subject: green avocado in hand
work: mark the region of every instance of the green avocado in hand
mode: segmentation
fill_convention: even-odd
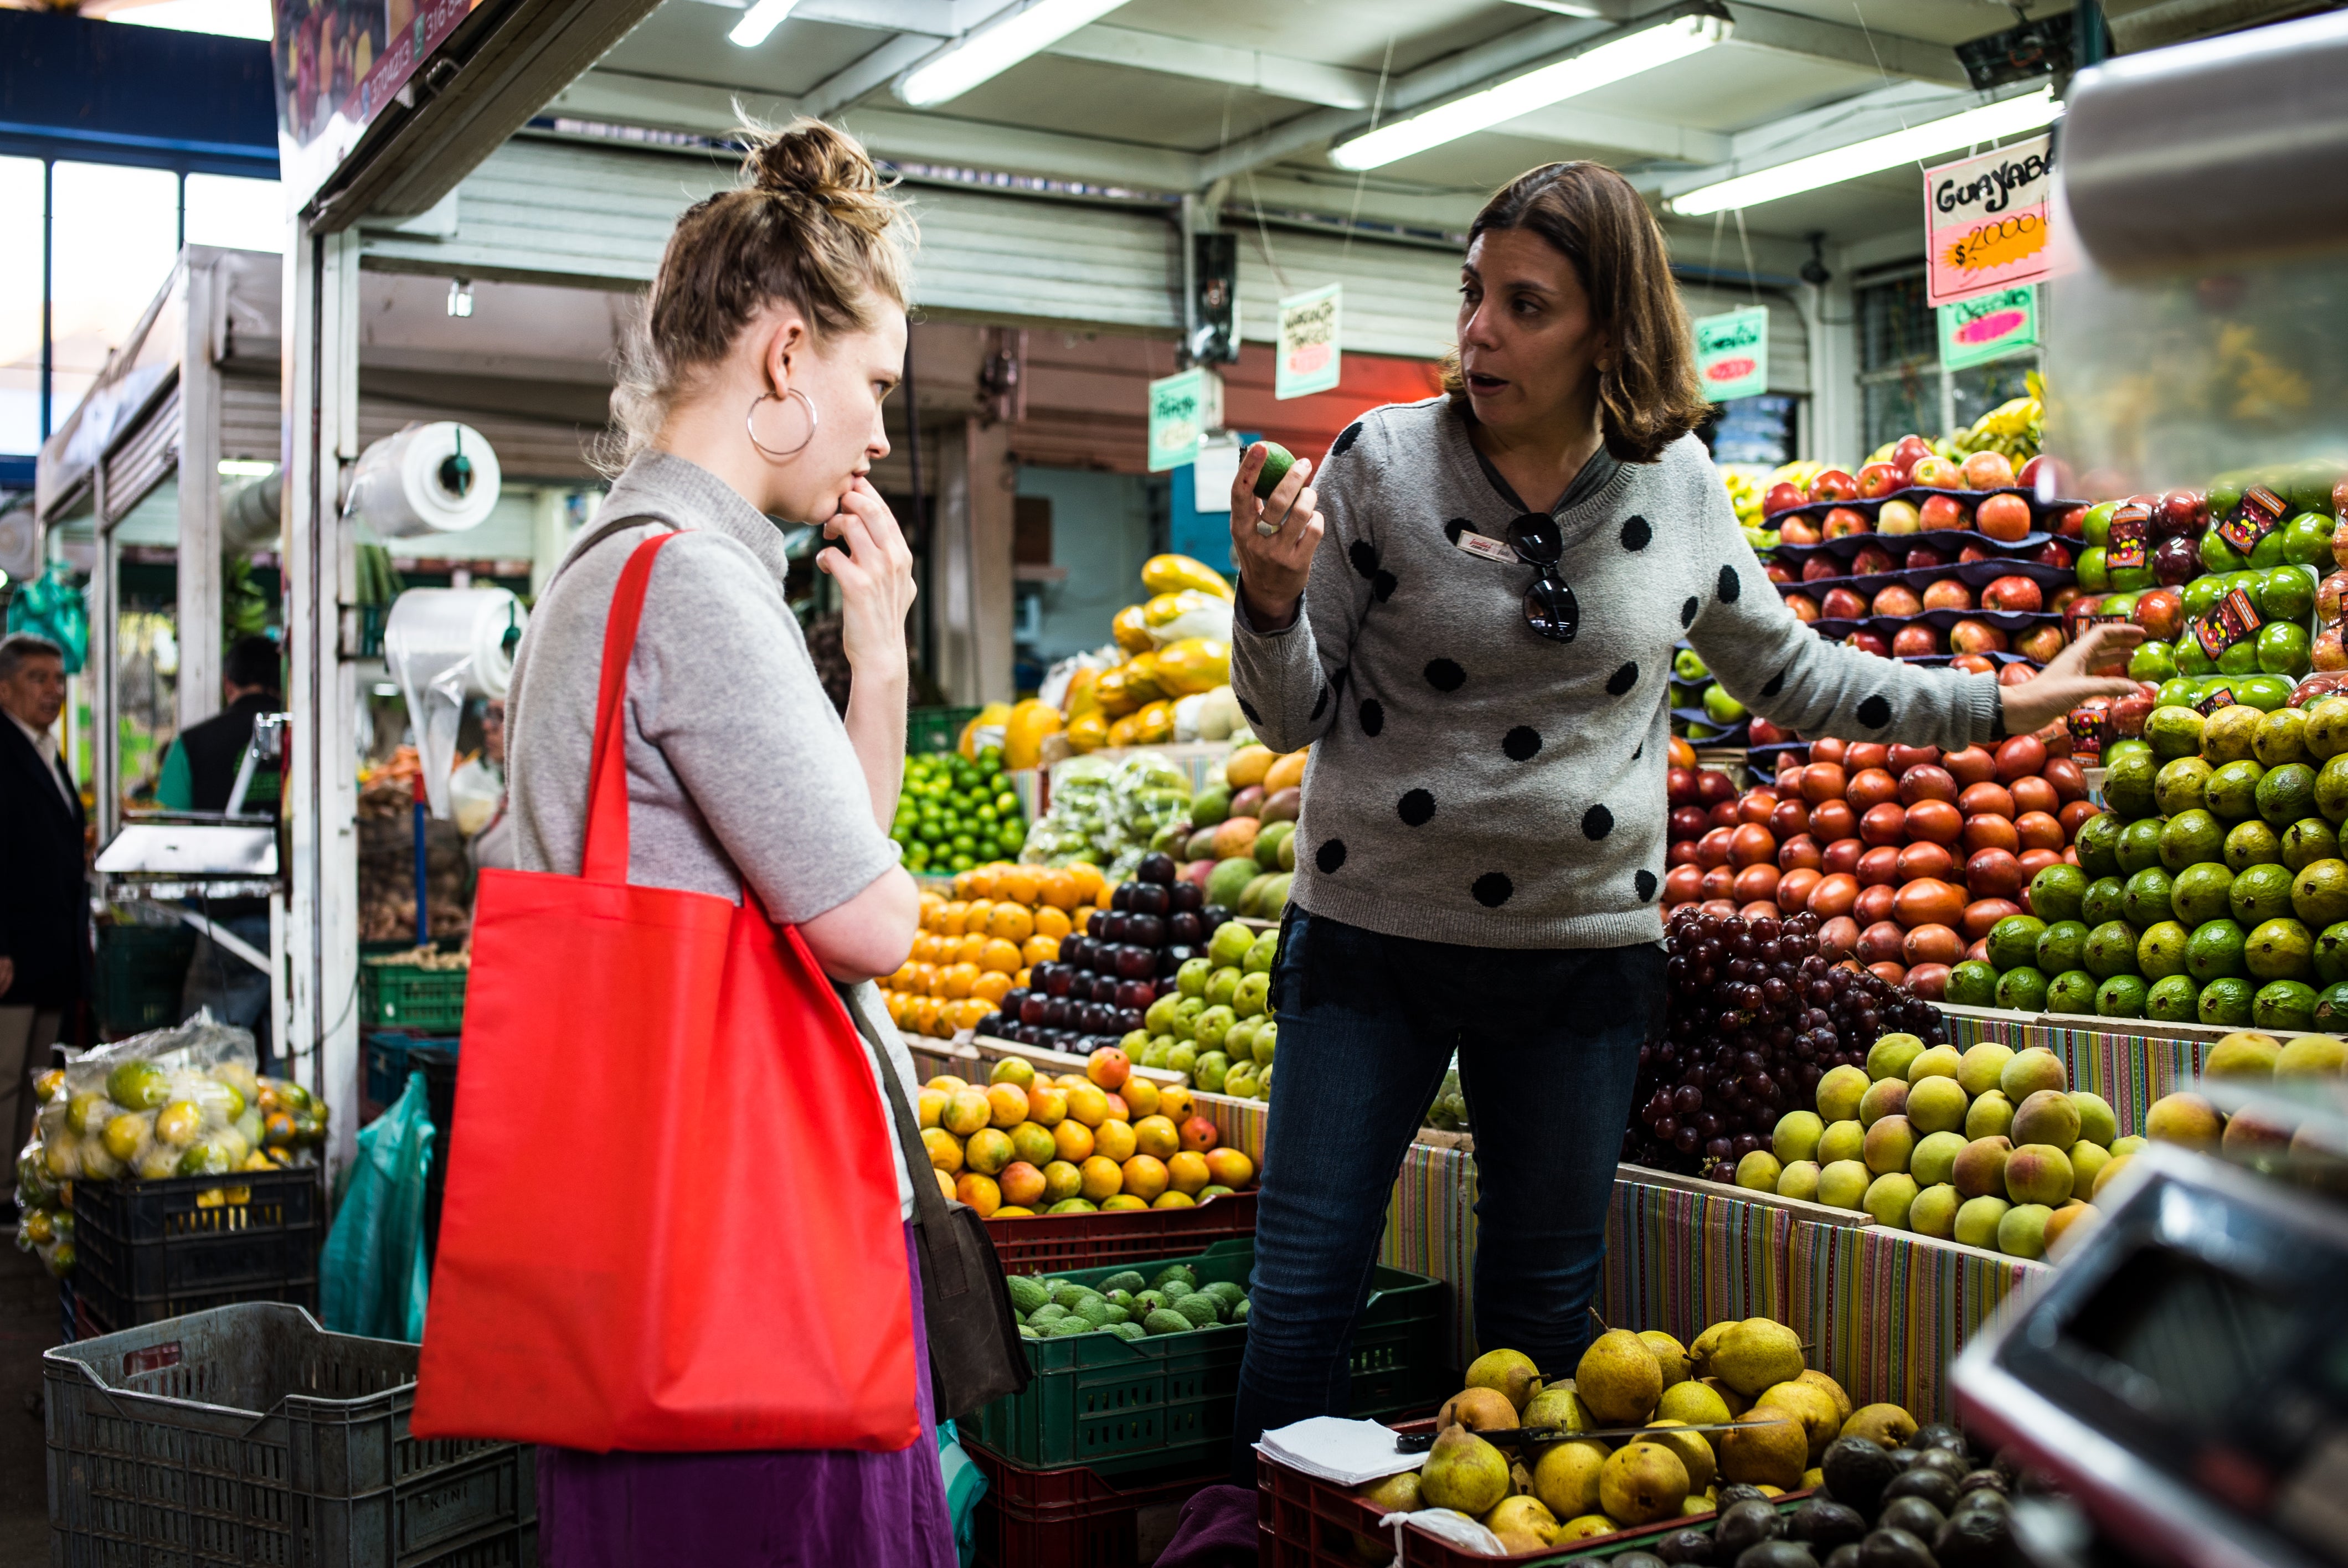
[[[1273,491],[1292,467],[1295,460],[1292,455],[1277,443],[1265,442],[1266,455],[1253,486],[1253,492],[1260,500],[1269,500]]]

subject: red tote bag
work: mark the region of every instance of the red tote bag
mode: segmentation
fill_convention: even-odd
[[[653,562],[672,532],[637,546],[618,580],[603,647],[582,876],[489,869],[480,876],[451,1153],[411,1428],[417,1437],[488,1437],[592,1450],[899,1450],[919,1437],[910,1281],[889,1119],[854,1025],[795,929],[774,926],[747,886],[742,900],[630,885],[623,710],[626,673]]]

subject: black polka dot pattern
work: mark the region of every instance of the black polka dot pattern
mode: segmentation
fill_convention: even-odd
[[[1240,698],[1239,706],[1242,713],[1252,726],[1260,726],[1262,723],[1262,716],[1245,698]]]
[[[1358,717],[1361,729],[1365,736],[1375,737],[1382,732],[1385,717],[1382,704],[1375,699],[1366,699],[1359,705]]]
[[[1529,761],[1540,752],[1543,744],[1543,737],[1530,726],[1517,726],[1507,733],[1502,743],[1504,753],[1509,759],[1519,763]]]
[[[1436,811],[1436,802],[1431,793],[1424,789],[1413,789],[1403,795],[1397,804],[1397,814],[1404,824],[1414,828],[1422,826],[1431,820]]]
[[[1601,804],[1591,805],[1581,819],[1581,830],[1586,837],[1593,842],[1604,839],[1612,831],[1614,821],[1610,810]]]
[[[1699,600],[1692,596],[1685,600],[1682,608],[1680,618],[1684,630],[1691,627],[1700,609]]]
[[[1347,851],[1342,840],[1333,838],[1323,842],[1315,855],[1315,865],[1323,875],[1334,874],[1345,862]]]
[[[1787,677],[1790,671],[1790,667],[1786,671],[1782,671],[1771,679],[1761,690],[1760,695],[1765,698],[1773,698],[1782,692]]]
[[[1856,716],[1861,724],[1871,729],[1879,729],[1888,725],[1891,717],[1891,711],[1888,702],[1880,693],[1865,699],[1856,710]]]
[[[1505,874],[1492,870],[1478,877],[1471,886],[1471,895],[1485,907],[1496,908],[1506,903],[1513,893],[1513,884]]]
[[[1652,899],[1657,888],[1657,879],[1652,871],[1642,869],[1634,876],[1634,888],[1641,902],[1646,902]]]
[[[1320,690],[1310,713],[1308,722],[1318,722],[1325,711],[1329,702],[1331,691],[1330,687],[1324,684]]]
[[[1471,530],[1471,526],[1468,520],[1463,518],[1454,518],[1444,523],[1442,530],[1447,541],[1457,548],[1462,535]]]
[[[1378,569],[1380,558],[1377,549],[1367,541],[1357,539],[1348,547],[1347,558],[1356,573],[1365,579],[1372,578]]]
[[[1607,681],[1606,690],[1611,695],[1621,696],[1628,692],[1636,685],[1639,676],[1639,667],[1635,661],[1624,664]]]
[[[1358,439],[1362,427],[1361,423],[1357,420],[1345,427],[1339,435],[1333,445],[1331,454],[1332,457],[1344,456]]]
[[[1389,600],[1398,586],[1397,579],[1390,572],[1381,569],[1375,574],[1372,580],[1373,592],[1375,601],[1383,603]]]
[[[1440,692],[1450,692],[1457,690],[1465,683],[1466,672],[1462,667],[1451,660],[1438,658],[1428,662],[1425,668],[1424,674],[1428,682]]]
[[[1653,529],[1643,516],[1635,514],[1623,522],[1620,537],[1623,548],[1633,552],[1643,550],[1652,541]]]
[[[1716,589],[1717,599],[1724,603],[1735,603],[1741,596],[1741,579],[1733,566],[1723,566],[1720,570]]]

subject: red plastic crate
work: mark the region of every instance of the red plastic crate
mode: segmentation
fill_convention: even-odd
[[[1197,1207],[986,1220],[987,1229],[1005,1274],[1044,1274],[1108,1266],[1133,1259],[1170,1257],[1200,1251],[1220,1240],[1254,1235],[1257,1194],[1247,1192],[1217,1197]]]
[[[1354,1535],[1378,1536],[1379,1510],[1355,1497],[1350,1490],[1301,1472],[1258,1454],[1260,1561],[1264,1568],[1361,1568],[1353,1545]],[[1497,1563],[1535,1568],[1592,1556],[1605,1557],[1650,1545],[1674,1531],[1706,1522],[1714,1516],[1705,1512],[1583,1540],[1538,1553],[1498,1558],[1466,1553],[1422,1531],[1406,1528],[1402,1568],[1486,1568]],[[1432,1431],[1433,1419],[1392,1423],[1398,1433]],[[1807,1490],[1787,1493],[1778,1501],[1781,1512],[1810,1495]]]
[[[1024,1469],[965,1438],[964,1449],[990,1483],[977,1514],[976,1557],[996,1568],[1136,1568],[1155,1559],[1169,1537],[1179,1507],[1200,1490],[1225,1479],[1220,1471],[1168,1480],[1148,1480],[1119,1489],[1085,1467],[1042,1471]]]

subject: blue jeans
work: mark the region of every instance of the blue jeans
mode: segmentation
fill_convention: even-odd
[[[1348,1413],[1352,1332],[1368,1291],[1394,1180],[1457,1050],[1475,1143],[1479,1185],[1475,1284],[1478,1343],[1524,1351],[1551,1378],[1568,1376],[1592,1335],[1586,1316],[1603,1252],[1606,1218],[1642,1046],[1662,1012],[1664,954],[1658,945],[1604,949],[1492,949],[1385,936],[1292,908],[1274,984],[1280,1038],[1259,1203],[1248,1338],[1237,1399],[1232,1481],[1254,1485],[1253,1443],[1262,1433],[1314,1415]]]

